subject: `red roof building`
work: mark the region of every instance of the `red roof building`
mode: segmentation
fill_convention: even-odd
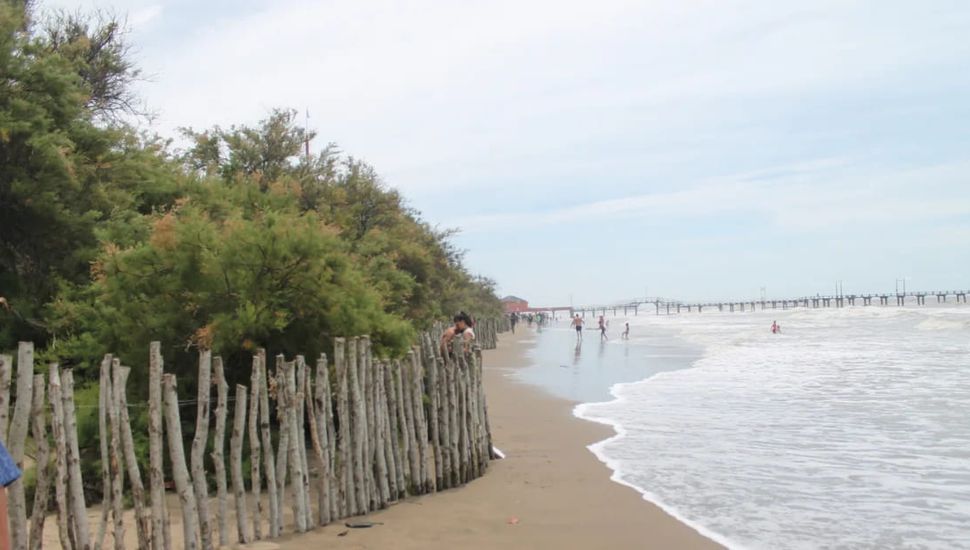
[[[528,310],[529,305],[527,300],[514,296],[506,296],[501,300],[504,305],[506,314],[515,312],[518,313]]]

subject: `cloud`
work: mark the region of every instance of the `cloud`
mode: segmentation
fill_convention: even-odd
[[[136,29],[144,27],[162,15],[163,10],[163,6],[159,4],[154,4],[152,5],[144,6],[131,13],[128,18],[128,21],[131,26]]]

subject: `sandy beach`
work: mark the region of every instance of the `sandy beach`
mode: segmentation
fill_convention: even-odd
[[[585,446],[613,435],[611,428],[572,417],[573,403],[545,395],[543,391],[510,379],[507,374],[526,365],[527,341],[535,335],[523,327],[516,335],[504,334],[497,350],[485,352],[485,379],[493,440],[508,458],[490,463],[488,474],[464,487],[405,501],[366,518],[383,524],[367,529],[348,529],[340,523],[302,535],[289,535],[276,541],[285,550],[321,548],[414,549],[569,548],[676,549],[720,548],[642,497],[636,491],[610,481],[610,471]]]

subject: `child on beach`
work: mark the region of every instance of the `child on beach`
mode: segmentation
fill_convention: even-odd
[[[625,329],[623,333],[622,334],[622,338],[625,339],[629,339],[629,335],[630,329],[629,322],[625,322]]]
[[[781,330],[780,325],[776,322],[778,321],[773,321],[773,323],[771,327],[771,332],[774,334],[779,334]]]

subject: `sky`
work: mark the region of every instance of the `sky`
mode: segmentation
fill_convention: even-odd
[[[645,296],[706,300],[793,296],[830,292],[840,280],[846,293],[891,290],[901,277],[911,289],[970,288],[970,3],[963,0],[816,0],[796,3],[767,0],[427,1],[45,0],[45,8],[105,8],[128,16],[138,63],[150,77],[138,90],[157,115],[156,130],[172,136],[176,128],[255,123],[277,106],[308,110],[319,148],[335,141],[344,152],[367,161],[432,224],[462,229],[457,239],[471,271],[496,279],[501,294],[514,294],[542,306],[606,304]]]

